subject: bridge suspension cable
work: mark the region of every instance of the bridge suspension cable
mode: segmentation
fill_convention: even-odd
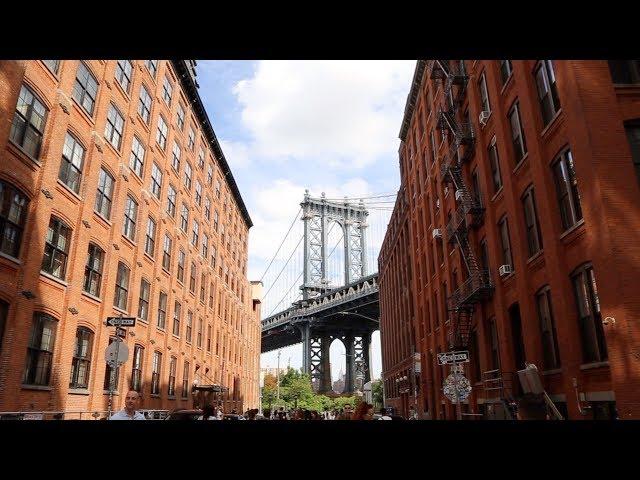
[[[273,282],[272,285],[265,294],[264,293],[263,300],[264,300],[273,287],[280,276],[285,269],[291,259],[296,252],[297,249],[304,237],[304,235],[302,235],[299,240],[296,246],[289,257],[284,265]]]
[[[263,280],[268,271],[279,252],[286,240],[289,234],[298,220],[298,217],[302,210],[302,206],[298,211],[294,217],[294,219],[289,228],[278,248],[265,270],[260,280],[261,281]]]

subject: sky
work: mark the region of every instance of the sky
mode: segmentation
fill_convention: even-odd
[[[396,193],[399,187],[398,136],[416,61],[324,61],[198,61],[197,72],[200,93],[221,146],[254,224],[249,233],[249,255],[248,276],[251,281],[260,279],[298,211],[306,188],[312,196],[319,197],[322,191],[332,198],[367,196]],[[296,345],[281,350],[280,366],[302,367],[302,346]],[[344,366],[344,346],[337,340],[330,347],[332,376],[335,380]],[[379,332],[374,332],[372,344],[372,377],[379,378],[381,371]],[[277,351],[261,355],[261,367],[276,367]],[[268,274],[265,278],[265,293],[270,286]],[[375,268],[376,260],[370,262]]]

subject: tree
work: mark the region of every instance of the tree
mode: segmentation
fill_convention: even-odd
[[[383,384],[382,380],[377,380],[372,383],[372,396],[374,407],[380,408],[384,406],[383,404],[384,400],[383,389]]]
[[[299,400],[311,400],[314,396],[311,386],[311,382],[308,375],[301,374],[290,368],[283,378],[283,382],[281,384],[284,391],[283,396],[288,402],[293,402],[295,408],[297,408]]]

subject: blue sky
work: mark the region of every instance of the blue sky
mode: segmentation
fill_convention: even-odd
[[[254,224],[249,236],[249,279],[260,279],[299,208],[306,187],[314,197],[325,191],[328,197],[354,197],[396,192],[399,185],[398,152],[398,133],[416,61],[198,61],[198,80],[203,101]],[[301,349],[299,345],[282,350],[281,363],[297,368],[301,367]],[[331,348],[332,375],[335,379],[344,363],[344,348],[336,341]],[[372,367],[375,378],[380,375],[379,333],[375,333],[372,348]],[[384,223],[387,204],[370,214],[370,224]],[[371,242],[376,248],[382,237],[384,226],[373,225]],[[277,351],[262,355],[261,366],[276,366]],[[265,291],[269,287],[267,274],[265,278]]]

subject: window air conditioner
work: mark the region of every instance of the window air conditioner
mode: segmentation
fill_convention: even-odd
[[[440,208],[440,201],[438,198],[436,201],[436,208]]]
[[[510,274],[511,272],[512,274],[512,269],[511,265],[501,265],[499,268],[499,275],[502,277]]]
[[[485,126],[489,117],[491,113],[490,111],[481,111],[480,115],[479,116],[479,123],[483,126]]]
[[[432,235],[434,239],[441,239],[442,237],[442,233],[441,229],[433,229],[432,231]]]
[[[462,198],[463,194],[461,190],[456,190],[455,195],[455,197],[456,201],[460,201]]]

